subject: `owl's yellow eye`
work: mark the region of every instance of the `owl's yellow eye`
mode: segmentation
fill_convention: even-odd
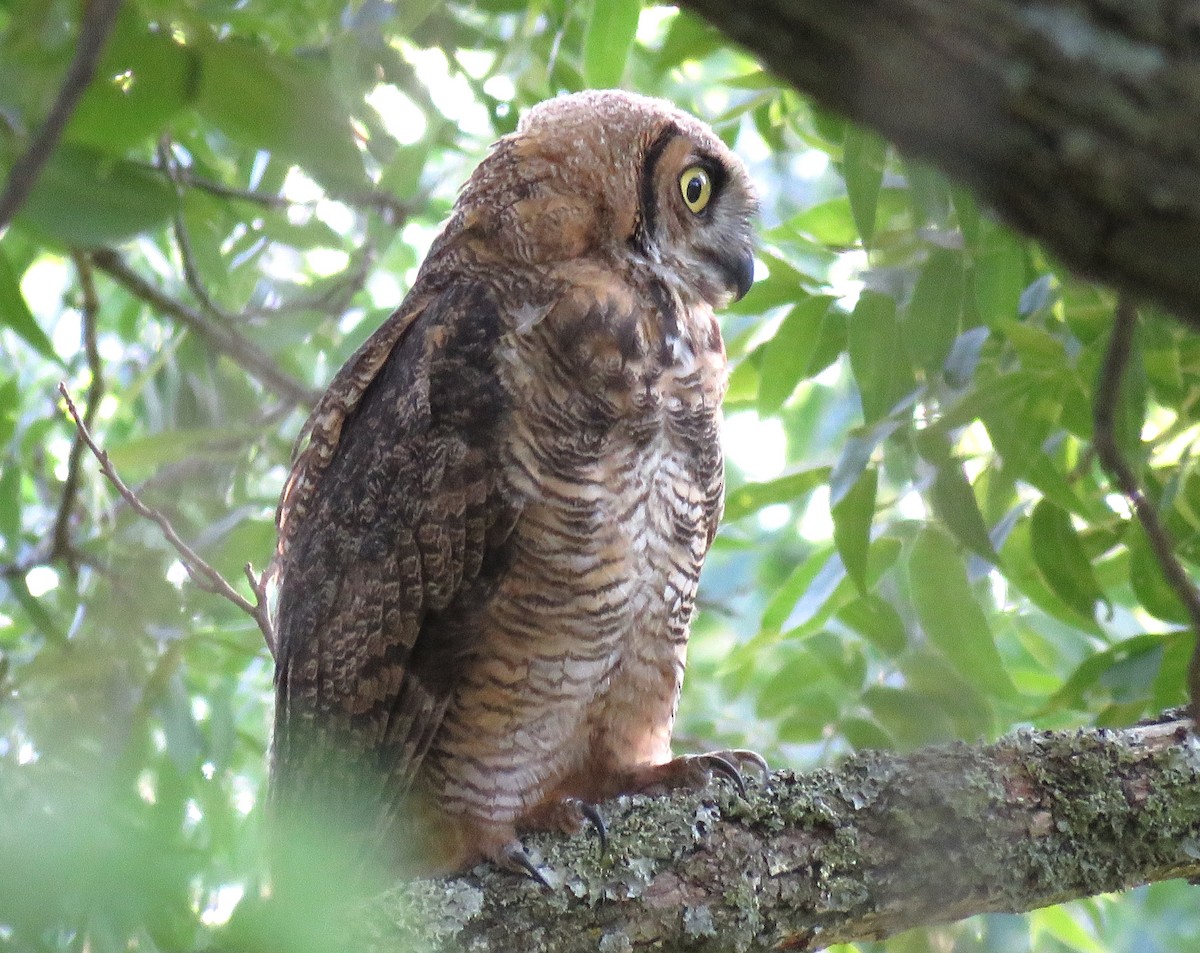
[[[708,172],[700,166],[691,166],[684,171],[680,179],[680,187],[682,196],[687,207],[694,213],[698,214],[702,212],[709,203],[712,193],[712,184]]]

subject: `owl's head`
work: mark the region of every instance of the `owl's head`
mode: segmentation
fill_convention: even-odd
[[[707,125],[665,101],[614,90],[582,92],[538,104],[523,117],[516,132],[502,140],[465,186],[457,208],[465,228],[484,231],[514,257],[534,264],[591,256],[651,269],[683,298],[719,307],[746,294],[754,276],[752,220],[758,203],[744,164]]]

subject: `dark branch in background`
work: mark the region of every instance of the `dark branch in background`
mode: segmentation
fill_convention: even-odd
[[[104,389],[103,370],[97,343],[97,326],[99,306],[91,263],[84,252],[76,251],[72,255],[82,295],[81,319],[82,337],[90,379],[87,395],[87,403],[82,423],[88,429],[93,427]],[[77,553],[71,539],[71,526],[80,479],[80,470],[84,448],[82,435],[78,432],[69,452],[67,475],[63,487],[62,495],[53,530],[49,560],[64,559],[72,575],[77,571],[78,562]]]
[[[1170,534],[1160,520],[1154,505],[1148,500],[1133,471],[1122,454],[1116,439],[1115,424],[1124,378],[1136,330],[1137,310],[1127,296],[1121,296],[1116,309],[1112,333],[1096,385],[1093,444],[1097,457],[1124,496],[1129,500],[1144,530],[1164,576],[1187,611],[1196,640],[1189,666],[1188,682],[1193,720],[1200,726],[1200,596],[1184,568],[1176,556]]]
[[[265,578],[257,576],[249,563],[245,567],[245,573],[255,597],[254,604],[244,598],[214,569],[182,540],[168,519],[159,511],[146,505],[122,480],[111,463],[107,452],[97,445],[64,384],[60,383],[59,390],[76,425],[80,437],[99,462],[101,471],[129,506],[139,515],[155,523],[178,554],[182,564],[193,582],[202,590],[222,597],[249,615],[258,625],[269,647],[274,650],[275,640],[269,612]]]
[[[1019,229],[1037,239],[1072,269],[1141,298],[1157,301],[1196,326],[1200,324],[1200,84],[1195,81],[1200,53],[1195,4],[1175,0],[1145,0],[1134,5],[1102,0],[1044,0],[1034,3],[988,0],[681,0],[680,6],[694,10],[819,104],[879,131],[907,155],[927,161],[974,190]]]
[[[185,282],[205,312],[227,326],[233,323],[233,317],[217,305],[202,282],[196,262],[190,236],[184,216],[183,190],[180,177],[180,165],[175,159],[169,139],[165,138],[159,142],[157,151],[159,164],[170,180],[179,199],[174,217],[173,228],[176,244],[179,250]]]
[[[84,4],[75,55],[64,79],[55,102],[33,141],[12,167],[4,192],[0,196],[0,233],[4,230],[29,196],[45,164],[51,156],[66,125],[80,98],[92,79],[104,47],[115,23],[121,0],[92,0]]]
[[[916,926],[938,924],[989,911],[1018,912],[1158,880],[1200,875],[1195,838],[1200,826],[1200,750],[1188,735],[1189,720],[1112,730],[1018,733],[994,744],[933,746],[908,754],[861,752],[837,767],[802,776],[780,771],[766,789],[752,782],[744,801],[723,783],[703,792],[659,798],[623,798],[600,806],[611,838],[606,856],[592,837],[537,836],[526,844],[543,855],[552,890],[489,866],[453,879],[402,884],[355,910],[351,920],[364,941],[344,945],[366,952],[486,950],[493,953],[596,953],[654,949],[720,951],[815,951],[836,943],[879,939]]]
[[[92,261],[96,267],[107,274],[130,293],[163,313],[172,317],[203,338],[205,342],[227,356],[249,373],[278,394],[301,406],[311,407],[320,395],[280,369],[269,356],[254,343],[230,327],[225,327],[153,286],[128,265],[115,250],[104,248],[92,252]]]
[[[364,244],[351,257],[350,262],[341,274],[324,282],[324,287],[314,293],[301,295],[266,306],[248,306],[233,314],[216,303],[202,279],[180,202],[174,218],[173,229],[186,284],[204,312],[227,327],[249,319],[274,317],[282,314],[310,310],[338,314],[348,306],[351,299],[364,285],[374,260],[374,250],[370,244]],[[165,137],[158,143],[157,164],[149,168],[167,175],[180,199],[186,186],[196,186],[223,198],[249,201],[272,208],[313,205],[309,202],[297,203],[279,196],[236,189],[193,176],[177,155],[170,139]],[[342,200],[360,208],[377,212],[390,227],[398,228],[408,219],[410,208],[385,193],[372,192]]]
[[[281,210],[292,208],[312,208],[322,200],[297,200],[276,194],[232,186],[198,175],[177,162],[174,178],[180,185],[206,192],[220,198],[246,202],[266,208]],[[427,196],[422,196],[415,202],[404,201],[384,191],[371,190],[365,192],[331,193],[328,198],[363,211],[375,212],[391,227],[400,228],[416,210],[422,206]],[[132,161],[146,169],[163,174],[168,174],[161,160],[155,163]]]

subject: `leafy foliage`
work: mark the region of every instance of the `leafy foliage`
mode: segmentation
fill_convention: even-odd
[[[17,222],[0,240],[0,842],[0,950],[196,949],[209,944],[240,898],[258,890],[270,662],[256,627],[234,608],[188,584],[171,548],[96,476],[57,400],[56,381],[93,397],[94,430],[124,474],[227,579],[270,555],[274,505],[305,409],[295,395],[321,386],[402,296],[460,181],[526,106],[562,91],[609,83],[667,97],[704,116],[747,157],[764,196],[760,281],[724,320],[730,356],[728,517],[706,571],[679,728],[681,746],[756,745],[777,765],[809,766],[853,749],[992,738],[1015,726],[1116,725],[1179,702],[1192,638],[1139,529],[1092,459],[1091,409],[1114,300],[1069,276],[932,170],[904,160],[873,135],[818,111],[689,15],[636,3],[521,2],[212,4],[189,0],[127,2],[100,69]],[[1200,344],[1170,320],[1146,314],[1135,368],[1124,390],[1121,440],[1191,566],[1200,554],[1200,481],[1193,464]],[[871,949],[985,951],[1183,949],[1200,925],[1174,884],[1130,895],[899,938]],[[12,0],[0,6],[0,167],[6,173],[47,111],[75,45],[78,5],[59,0]],[[111,248],[148,287],[195,317],[173,312],[113,267]],[[298,385],[288,393],[254,369],[257,351]]]

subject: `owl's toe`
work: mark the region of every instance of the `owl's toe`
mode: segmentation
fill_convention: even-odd
[[[514,840],[501,846],[492,859],[498,866],[511,872],[526,876],[534,880],[547,889],[553,889],[552,885],[533,860],[520,841]]]
[[[755,752],[741,748],[694,755],[681,756],[663,764],[647,766],[632,772],[625,793],[657,793],[680,788],[703,788],[714,777],[722,777],[728,780],[743,798],[747,795],[743,770],[750,766],[759,774],[760,782],[765,786],[769,777],[769,767],[764,759]]]
[[[600,843],[601,853],[606,852],[608,845],[607,828],[598,807],[594,804],[575,798],[567,798],[564,802],[570,802],[572,807],[577,810],[582,819],[591,825],[595,830]]]

